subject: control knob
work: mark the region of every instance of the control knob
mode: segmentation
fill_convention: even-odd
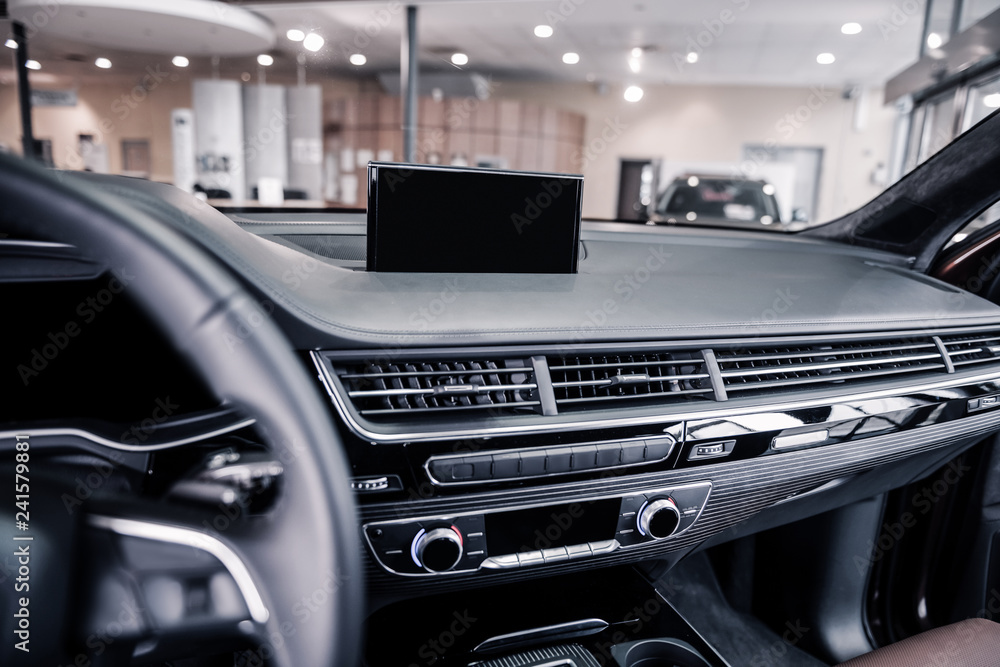
[[[434,528],[430,530],[422,530],[415,536],[411,546],[411,554],[414,561],[418,566],[429,572],[444,572],[452,569],[457,565],[463,554],[463,540],[460,532],[454,526]]]
[[[680,512],[672,497],[654,499],[646,503],[637,514],[637,526],[640,533],[656,539],[661,539],[671,536],[678,528],[680,521]]]

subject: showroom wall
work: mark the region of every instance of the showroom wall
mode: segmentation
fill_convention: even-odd
[[[873,90],[845,101],[839,89],[778,87],[644,85],[644,97],[636,104],[625,102],[619,87],[602,90],[594,84],[547,84],[503,82],[495,87],[495,95],[579,110],[587,116],[584,150],[575,161],[585,180],[584,215],[610,219],[616,212],[620,159],[661,159],[673,162],[722,162],[741,165],[745,143],[824,148],[817,212],[817,220],[827,220],[860,206],[885,188],[871,182],[877,167],[888,163],[896,110],[882,105],[881,90]],[[864,130],[854,130],[855,102],[863,104]],[[753,163],[742,165],[741,172],[753,177]]]
[[[481,106],[497,117],[506,100],[526,105],[584,114],[583,148],[560,156],[558,167],[586,175],[584,214],[591,217],[614,217],[618,193],[619,159],[659,159],[672,162],[717,162],[740,166],[752,178],[754,162],[742,160],[745,143],[781,146],[821,147],[824,151],[816,218],[826,220],[862,204],[883,189],[871,179],[879,165],[888,163],[895,109],[883,107],[879,89],[845,100],[839,89],[732,86],[646,86],[643,100],[632,105],[623,100],[620,88],[568,83],[497,81],[492,87],[493,103]],[[76,107],[44,107],[34,109],[36,137],[52,139],[54,161],[58,167],[79,168],[78,134],[92,134],[107,141],[109,171],[121,171],[121,139],[146,138],[150,141],[152,179],[171,181],[170,110],[191,105],[191,81],[186,77],[176,81],[165,80],[148,90],[130,89],[120,81],[80,86]],[[341,100],[357,100],[378,94],[376,83],[350,80],[323,81],[325,122],[336,119],[334,126],[345,126]],[[15,85],[0,85],[0,141],[17,152],[20,132]],[[469,158],[478,152],[503,154],[497,143],[488,150],[470,147]],[[856,125],[855,112],[859,102],[864,106],[864,122]],[[451,151],[442,150],[443,161],[448,162]],[[381,142],[371,142],[376,157]],[[471,128],[478,121],[470,117]]]

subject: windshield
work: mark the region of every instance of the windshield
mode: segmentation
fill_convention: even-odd
[[[1000,66],[975,44],[976,35],[1000,20],[1000,1],[929,0],[929,4],[874,0],[711,0],[703,2],[619,0],[352,2],[9,0],[3,24],[10,60],[0,79],[0,150],[24,154],[56,168],[120,174],[170,183],[224,208],[363,209],[367,206],[367,164],[372,161],[423,163],[584,175],[583,217],[639,223],[726,226],[773,231],[795,231],[839,217],[872,199],[1000,105]],[[999,216],[991,211],[976,224],[992,224]]]

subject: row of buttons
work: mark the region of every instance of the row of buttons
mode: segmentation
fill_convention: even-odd
[[[670,454],[675,443],[674,438],[668,436],[657,438],[527,449],[462,456],[431,457],[427,463],[427,471],[433,480],[442,484],[503,480],[587,471],[618,466],[657,462],[666,459]]]
[[[990,396],[968,400],[968,411],[970,412],[997,407],[1000,403],[1000,397],[993,395],[995,396]]]
[[[616,540],[605,540],[596,542],[532,551],[490,557],[482,562],[481,567],[492,569],[508,569],[540,564],[556,562],[613,552],[620,546]]]

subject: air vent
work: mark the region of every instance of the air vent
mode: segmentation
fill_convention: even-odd
[[[561,411],[574,406],[591,407],[597,404],[635,403],[668,403],[686,400],[712,398],[713,390],[705,359],[700,352],[683,352],[679,353],[651,353],[628,355],[564,357],[549,357],[548,361],[556,403]]]
[[[494,415],[540,412],[540,403],[530,360],[415,361],[392,364],[359,364],[337,368],[337,375],[346,390],[348,397],[362,416],[373,418],[431,413],[479,412]]]
[[[970,366],[1000,362],[1000,334],[989,334],[962,336],[942,336],[942,341],[956,371],[964,370]]]
[[[803,385],[826,384],[838,384],[891,375],[931,372],[946,373],[946,366],[933,338],[928,336],[909,339],[891,339],[859,342],[773,348],[734,350],[716,349],[716,357],[727,394],[763,390],[771,391]]]

